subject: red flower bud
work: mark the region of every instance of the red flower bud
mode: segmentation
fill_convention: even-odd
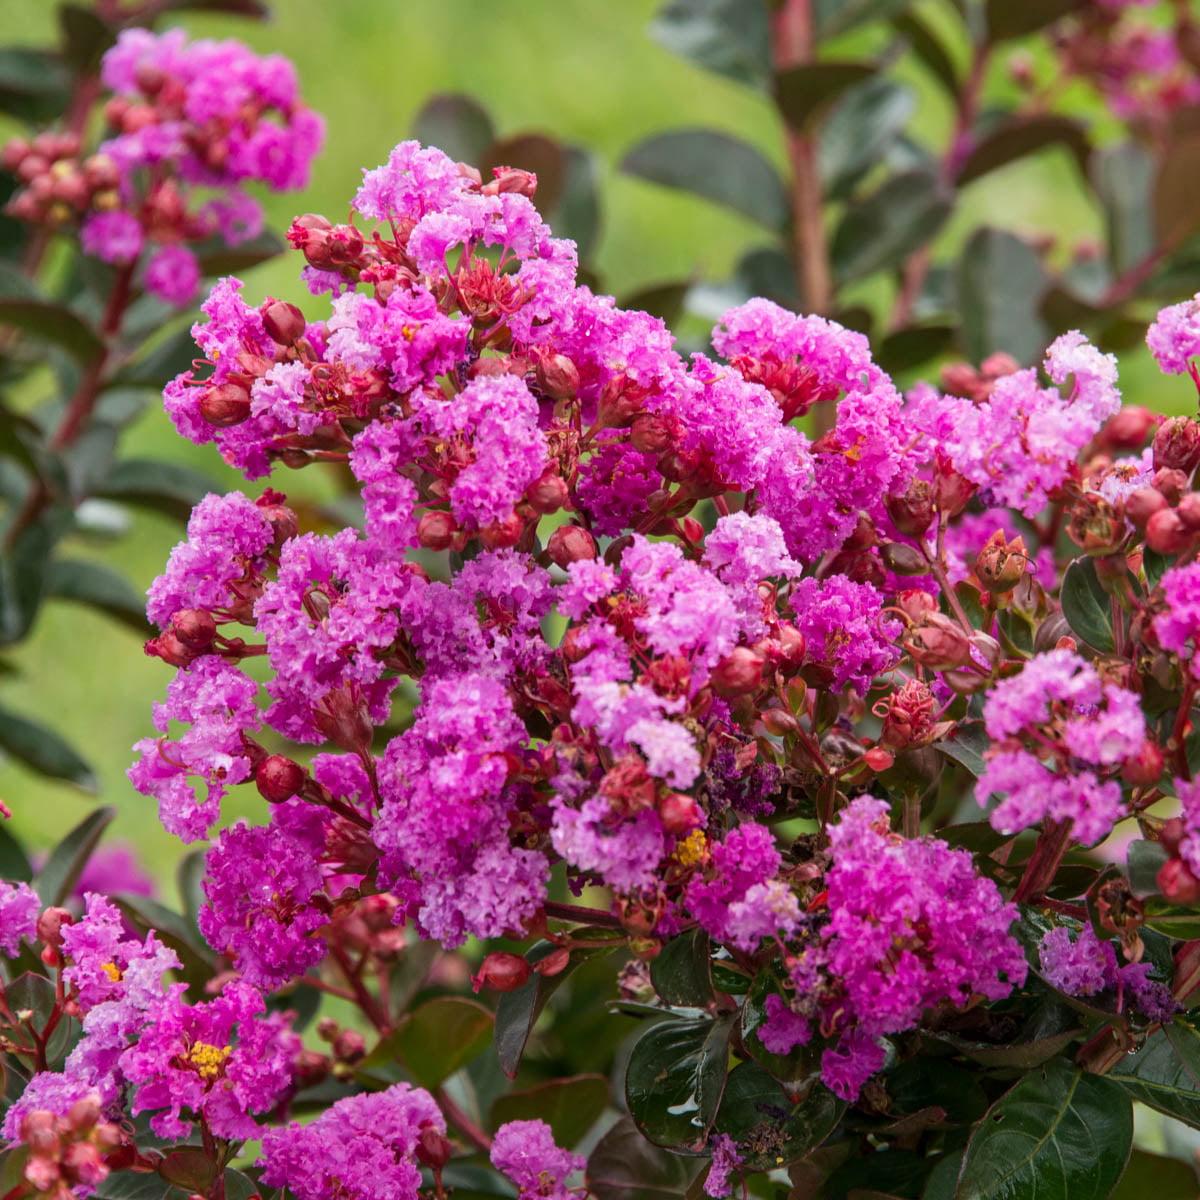
[[[438,510],[426,512],[419,521],[417,531],[418,542],[423,548],[436,551],[446,550],[452,545],[459,530],[458,523],[451,513]]]
[[[185,609],[176,612],[172,618],[172,630],[180,642],[188,649],[197,653],[202,653],[210,647],[216,635],[217,627],[214,619],[208,611],[200,609]]]
[[[362,1034],[355,1030],[343,1029],[335,1038],[332,1045],[333,1054],[338,1060],[349,1063],[354,1063],[363,1058],[366,1052],[366,1044]]]
[[[445,1134],[432,1125],[428,1124],[420,1129],[415,1154],[419,1163],[439,1172],[449,1161],[452,1155],[452,1146]]]
[[[1182,496],[1176,509],[1177,514],[1184,528],[1191,532],[1200,531],[1200,493],[1194,492],[1189,492]]]
[[[710,677],[710,684],[715,692],[722,697],[730,698],[755,692],[762,686],[764,659],[748,647],[737,647],[716,665]]]
[[[37,918],[36,927],[37,938],[45,945],[56,949],[62,946],[61,927],[73,923],[74,917],[67,909],[56,906],[51,906],[42,911]]]
[[[1186,824],[1179,816],[1166,821],[1159,832],[1159,841],[1169,856],[1177,856],[1180,842],[1186,834]]]
[[[684,837],[700,825],[702,818],[701,810],[693,798],[683,793],[671,792],[662,798],[657,806],[660,819],[666,832],[676,837]]]
[[[361,233],[351,225],[342,224],[333,227],[329,233],[328,249],[330,258],[333,263],[340,265],[353,263],[363,251],[364,241]]]
[[[271,803],[281,803],[291,798],[304,786],[307,776],[303,768],[292,759],[277,754],[266,758],[258,767],[255,773],[255,781],[261,795]]]
[[[1194,535],[1186,529],[1175,511],[1168,509],[1163,509],[1151,516],[1146,525],[1146,541],[1149,548],[1158,553],[1168,555],[1178,554],[1190,545]]]
[[[962,666],[969,660],[970,646],[967,636],[957,623],[938,611],[926,615],[922,622],[910,629],[903,646],[917,663],[935,670],[946,670]]]
[[[964,510],[967,504],[976,491],[976,486],[955,470],[948,459],[939,451],[936,456],[933,484],[934,500],[938,511],[948,517],[956,516]]]
[[[1177,505],[1188,487],[1188,476],[1181,470],[1165,467],[1156,471],[1152,479],[1152,486],[1161,493],[1170,505]]]
[[[1164,765],[1163,753],[1154,741],[1146,739],[1137,753],[1125,759],[1122,768],[1122,775],[1125,781],[1136,786],[1148,786],[1156,782],[1161,776]]]
[[[183,644],[172,629],[147,641],[144,645],[144,653],[148,656],[159,657],[169,665],[176,667],[187,667],[196,657],[196,653]]]
[[[1022,537],[1014,537],[1011,542],[1007,541],[1002,530],[995,530],[975,561],[975,574],[981,584],[992,594],[1001,594],[1012,590],[1024,575],[1029,564],[1028,552]]]
[[[1153,444],[1153,461],[1156,468],[1168,468],[1181,470],[1190,476],[1200,462],[1200,426],[1189,417],[1172,417],[1165,420],[1156,434]]]
[[[933,493],[930,485],[926,480],[917,478],[912,480],[904,494],[887,496],[884,501],[887,512],[898,531],[909,536],[918,537],[924,534],[933,520],[935,515]]]
[[[230,427],[244,422],[250,415],[250,395],[247,389],[235,383],[226,383],[205,391],[199,402],[199,411],[202,418],[210,424],[220,428]]]
[[[866,751],[863,758],[872,771],[879,772],[885,771],[894,765],[895,760],[892,754],[878,746]]]
[[[557,353],[547,355],[538,361],[535,368],[535,380],[539,389],[552,399],[565,400],[574,397],[580,385],[580,375],[578,369],[572,360],[565,355]]]
[[[527,489],[525,496],[531,507],[537,512],[543,514],[553,513],[561,509],[569,500],[569,489],[565,480],[553,469],[548,469]]]
[[[564,525],[555,530],[548,541],[547,552],[552,562],[564,570],[572,562],[594,560],[597,556],[596,542],[591,533],[579,526],[571,525]]]
[[[501,992],[515,991],[524,985],[530,977],[531,967],[527,960],[519,955],[504,951],[495,951],[485,957],[478,972],[471,980],[473,990],[477,993],[484,987]]]
[[[516,545],[524,530],[525,522],[519,514],[513,512],[507,517],[484,526],[479,531],[478,536],[483,548],[490,550],[508,548]]]
[[[543,958],[533,965],[533,971],[545,977],[552,977],[561,973],[569,965],[570,957],[570,950],[561,946],[552,950]]]
[[[517,193],[532,198],[537,190],[537,176],[533,172],[509,166],[500,166],[493,168],[494,179],[480,189],[483,195],[495,195],[505,193]]]
[[[1193,905],[1200,901],[1200,881],[1180,858],[1172,858],[1161,867],[1157,876],[1157,884],[1162,895],[1174,904],[1185,905]]]
[[[293,346],[306,332],[306,323],[303,313],[296,305],[287,302],[275,300],[263,307],[262,316],[265,331],[272,340],[282,346]]]
[[[1154,514],[1168,507],[1168,502],[1161,492],[1151,487],[1143,487],[1133,491],[1124,501],[1124,512],[1127,517],[1139,531],[1144,531],[1149,520]]]
[[[927,574],[929,569],[927,561],[916,548],[905,543],[887,542],[881,548],[880,555],[885,566],[894,573],[904,576],[914,576]]]
[[[675,448],[678,438],[678,420],[667,415],[646,413],[640,413],[634,419],[630,428],[630,440],[635,449],[645,453],[660,454]]]
[[[1113,449],[1126,450],[1137,449],[1144,445],[1147,436],[1157,423],[1159,418],[1147,408],[1136,406],[1128,406],[1120,409],[1102,428],[1100,436],[1103,442]]]

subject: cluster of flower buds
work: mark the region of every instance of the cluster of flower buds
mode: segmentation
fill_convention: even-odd
[[[28,1149],[28,1158],[22,1170],[22,1177],[38,1195],[54,1200],[72,1200],[79,1194],[91,1194],[111,1172],[105,1158],[122,1145],[124,1139],[119,1126],[102,1119],[101,1097],[94,1093],[75,1102],[63,1116],[46,1109],[31,1111],[21,1120],[18,1133],[20,1143]]]
[[[81,217],[90,210],[101,212],[114,210],[121,204],[118,189],[120,178],[116,162],[108,155],[97,153],[81,158],[81,140],[77,134],[46,131],[30,140],[22,137],[11,138],[0,151],[0,166],[15,175],[22,187],[14,193],[4,211],[17,219],[58,229]]]

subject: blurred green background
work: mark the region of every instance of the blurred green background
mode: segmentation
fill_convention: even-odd
[[[197,14],[171,19],[196,35],[240,38],[260,51],[279,51],[296,63],[305,99],[328,120],[327,143],[306,193],[267,199],[268,225],[282,234],[294,214],[312,210],[343,220],[363,169],[382,162],[432,93],[467,92],[489,108],[501,136],[538,130],[592,148],[602,160],[602,237],[596,260],[606,288],[619,297],[649,284],[697,277],[724,278],[742,252],[767,240],[757,227],[723,209],[619,175],[615,166],[624,152],[649,134],[682,126],[712,126],[750,140],[782,167],[780,134],[766,97],[678,60],[648,38],[646,28],[661,0],[402,0],[276,0],[268,24]],[[153,873],[167,877],[182,847],[159,828],[152,802],[134,793],[125,778],[132,742],[151,733],[151,706],[163,693],[172,671],[159,661],[145,658],[134,635],[82,608],[52,602],[43,609],[34,635],[13,657],[21,673],[2,682],[3,703],[65,732],[100,774],[99,798],[121,808],[115,834],[137,840]],[[1056,237],[1055,258],[1065,258],[1077,241],[1097,238],[1100,224],[1065,152],[1049,151],[1034,160],[995,172],[971,188],[942,239],[955,247],[980,223]],[[0,766],[0,796],[14,812],[14,829],[34,848],[48,846],[95,804],[98,798],[53,784],[7,762]],[[182,529],[169,519],[137,513],[125,538],[93,549],[144,589],[160,569]],[[183,443],[155,405],[126,437],[124,454],[192,464],[235,488],[239,478],[222,468],[215,450]],[[1187,380],[1162,380],[1143,351],[1122,359],[1126,398],[1158,408],[1177,410],[1190,402]],[[54,7],[45,0],[0,0],[0,41],[44,45],[55,40]],[[267,293],[304,304],[311,318],[326,310],[298,285],[299,258],[290,255],[246,274],[246,294],[252,304]],[[901,73],[919,92],[915,134],[939,142],[952,118],[945,99],[915,66]],[[1067,92],[1067,109],[1094,118],[1100,138],[1116,132],[1090,92]],[[829,58],[874,52],[882,45],[876,32],[826,47]],[[271,482],[282,491],[312,494],[320,480],[283,471]],[[252,789],[240,788],[231,811],[261,819],[265,806]],[[917,6],[930,20],[942,25],[938,0]],[[1009,89],[1001,61],[991,85],[999,93]]]

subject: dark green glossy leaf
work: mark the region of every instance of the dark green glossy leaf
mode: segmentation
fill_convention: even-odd
[[[600,228],[599,173],[595,156],[587,150],[573,146],[566,146],[563,151],[564,159],[562,184],[557,201],[546,215],[546,219],[558,236],[575,240],[580,261],[585,261],[595,248]]]
[[[557,1145],[567,1148],[575,1146],[591,1128],[603,1113],[608,1104],[609,1088],[607,1077],[600,1075],[582,1075],[569,1078],[557,1079],[525,1091],[510,1093],[497,1099],[492,1105],[490,1126],[494,1129],[507,1121],[540,1119],[550,1125]]]
[[[45,864],[37,874],[34,886],[45,905],[61,905],[71,893],[79,876],[107,827],[116,816],[116,808],[105,806],[94,811],[75,827],[51,852]]]
[[[286,246],[276,233],[265,231],[235,245],[218,243],[211,246],[197,247],[196,252],[202,275],[209,277],[239,273],[259,265],[283,253]]]
[[[912,89],[880,75],[876,75],[849,89],[831,110],[821,127],[818,145],[818,162],[827,195],[835,199],[846,195],[867,171],[875,167],[891,142],[906,126],[916,106],[916,97]]]
[[[976,1074],[943,1059],[924,1057],[901,1062],[883,1077],[890,1100],[889,1115],[900,1116],[916,1113],[934,1107],[940,1108],[951,1122],[969,1124],[983,1116],[989,1102]]]
[[[912,171],[893,176],[868,196],[849,205],[834,235],[831,247],[831,261],[836,278],[842,283],[853,281],[898,264],[912,252],[932,239],[944,223],[951,210],[951,203],[935,177],[922,171]]]
[[[742,1062],[730,1072],[715,1124],[715,1129],[732,1137],[738,1144],[747,1168],[751,1170],[770,1170],[802,1159],[823,1142],[836,1126],[847,1105],[821,1084],[816,1083],[806,1097],[797,1104],[791,1101],[777,1080],[753,1062]]]
[[[651,980],[659,996],[667,1005],[708,1009],[715,1001],[710,971],[710,945],[708,935],[697,927],[669,940],[651,964]]]
[[[1115,647],[1111,619],[1111,600],[1098,579],[1094,562],[1086,557],[1071,562],[1064,575],[1061,591],[1062,612],[1073,632],[1089,645],[1102,652],[1111,653]]]
[[[1025,1200],[1029,1197],[1069,1200],[1105,1200],[1119,1180],[1131,1152],[1133,1130],[1130,1100],[1113,1080],[1088,1074],[1055,1058],[1027,1075],[994,1104],[970,1140],[959,1177],[958,1195],[976,1200]]]
[[[0,879],[12,882],[29,882],[33,875],[32,867],[22,845],[10,830],[6,822],[0,825]]]
[[[830,61],[814,63],[794,67],[778,75],[775,84],[776,104],[789,126],[795,129],[803,128],[839,96],[851,87],[861,83],[875,73],[875,68],[867,63]]]
[[[146,387],[160,390],[177,375],[192,368],[193,363],[201,354],[188,327],[177,330],[164,337],[151,350],[136,361],[122,368],[112,379],[112,386],[133,387]]]
[[[650,36],[663,47],[705,69],[756,87],[768,86],[771,76],[771,47],[767,8],[763,0],[668,0],[656,15],[650,26]]]
[[[1153,216],[1159,244],[1168,251],[1184,243],[1190,235],[1200,230],[1200,206],[1197,202],[1196,181],[1200,174],[1200,130],[1194,129],[1178,133],[1170,141],[1158,169],[1153,188]]]
[[[72,521],[71,511],[63,506],[56,506],[45,513],[38,521],[21,532],[14,543],[0,554],[0,643],[11,643],[23,639],[31,627],[46,591],[46,579],[51,552]]]
[[[1169,858],[1165,848],[1160,843],[1138,838],[1130,844],[1127,855],[1128,880],[1134,895],[1138,897],[1145,897],[1160,894],[1157,879],[1158,872]]]
[[[726,1017],[716,1020],[691,1021],[667,1020],[649,1028],[633,1047],[627,1069],[625,1085],[626,1102],[631,1115],[642,1133],[656,1145],[697,1152],[705,1146],[724,1091],[728,1066],[729,1042],[733,1027],[732,1018]]]
[[[826,39],[837,36],[867,22],[888,20],[901,14],[912,5],[913,0],[815,0],[813,7],[816,32],[818,39]]]
[[[564,146],[555,139],[542,134],[529,133],[517,135],[494,142],[479,165],[485,180],[490,178],[493,169],[502,166],[514,167],[529,171],[537,176],[537,189],[533,199],[543,217],[552,212],[562,192],[566,167]]]
[[[1091,171],[1092,182],[1103,209],[1113,271],[1123,274],[1145,258],[1156,248],[1153,221],[1152,191],[1157,164],[1150,151],[1139,143],[1131,141],[1101,148],[1093,155]]]
[[[937,830],[937,836],[952,846],[961,847],[969,850],[974,854],[989,854],[1006,842],[1012,840],[1012,835],[998,833],[986,820],[952,825]]]
[[[1177,1019],[1152,1035],[1136,1053],[1124,1056],[1111,1071],[1110,1077],[1123,1087],[1134,1099],[1196,1128],[1200,1128],[1200,1033]]]
[[[90,9],[77,4],[60,4],[57,14],[66,58],[76,72],[83,74],[93,72],[98,68],[102,55],[114,44],[115,36],[108,26]]]
[[[776,170],[757,149],[745,142],[715,130],[694,129],[669,131],[637,144],[619,164],[623,172],[666,186],[687,191],[734,210],[774,231],[783,230],[790,216],[786,189]]]
[[[140,459],[129,459],[116,463],[98,490],[100,496],[146,506],[157,512],[167,512],[184,520],[190,514],[192,507],[208,493],[221,491],[220,485],[203,473],[180,465]]]
[[[922,1156],[908,1150],[891,1148],[887,1152],[852,1158],[832,1174],[826,1184],[824,1195],[830,1200],[885,1200],[898,1197],[913,1200],[920,1196],[929,1165]]]
[[[981,722],[964,722],[959,723],[951,737],[933,744],[934,749],[964,766],[976,779],[983,774],[987,765],[984,756],[991,743]]]
[[[1086,168],[1090,147],[1085,125],[1070,118],[1046,114],[1025,117],[1015,116],[990,131],[978,141],[958,172],[957,181],[962,186],[991,171],[1052,145],[1063,145],[1074,154],[1082,169]]]
[[[1146,1200],[1147,1196],[1159,1200],[1193,1200],[1197,1195],[1197,1175],[1194,1166],[1178,1159],[1150,1153],[1140,1149],[1135,1149],[1120,1183],[1108,1200]]]
[[[741,1033],[744,1046],[756,1064],[793,1094],[797,1094],[816,1080],[820,1071],[820,1048],[815,1046],[798,1046],[785,1055],[774,1054],[763,1045],[758,1032],[768,1021],[767,1000],[771,995],[782,995],[782,989],[778,980],[772,972],[763,969],[754,979],[741,1010]]]
[[[116,1171],[109,1174],[98,1186],[94,1194],[101,1200],[189,1200],[191,1193],[169,1184],[154,1172],[138,1173],[130,1171]]]
[[[1148,586],[1152,589],[1157,587],[1166,571],[1174,565],[1175,561],[1174,556],[1161,554],[1148,548],[1143,549],[1142,558],[1142,564]]]
[[[47,575],[47,595],[53,598],[78,602],[104,611],[144,636],[149,629],[145,614],[145,599],[123,576],[104,564],[90,560],[58,559],[51,563]]]
[[[104,354],[104,343],[97,333],[69,308],[46,301],[7,297],[0,299],[0,324],[63,348],[84,368],[91,366]]]
[[[178,1146],[168,1151],[159,1164],[157,1173],[167,1182],[191,1192],[207,1192],[216,1177],[216,1165],[211,1156],[200,1146]]]
[[[674,324],[683,313],[686,299],[691,285],[687,283],[671,283],[643,289],[621,298],[621,308],[632,311],[643,311],[660,318],[669,326]]]
[[[964,248],[959,262],[958,292],[962,316],[963,352],[972,363],[979,363],[996,351],[1006,351],[1023,364],[1033,363],[1040,358],[1048,341],[1048,331],[1038,313],[1038,306],[1048,283],[1048,277],[1039,255],[1026,243],[1009,233],[983,227],[973,235]]]
[[[65,112],[69,97],[69,73],[59,59],[49,52],[22,46],[0,47],[0,111],[27,121],[38,122],[50,120]]]
[[[986,13],[988,30],[993,40],[1001,40],[1019,37],[1032,33],[1084,6],[1088,0],[987,0]]]
[[[429,1000],[412,1012],[389,1038],[416,1081],[428,1089],[434,1089],[484,1048],[488,1042],[493,1020],[492,1014],[478,1002],[459,997],[443,996]]]
[[[951,1046],[966,1057],[985,1066],[995,1068],[1013,1068],[1028,1070],[1037,1067],[1060,1054],[1074,1041],[1081,1036],[1082,1030],[1074,1028],[1030,1040],[1000,1044],[974,1043],[950,1034],[939,1034],[937,1039]]]
[[[585,1177],[589,1191],[599,1200],[670,1200],[671,1196],[682,1200],[698,1174],[706,1172],[707,1165],[703,1160],[686,1158],[672,1154],[648,1142],[639,1131],[630,1117],[622,1116],[599,1142],[588,1158]]]
[[[953,346],[957,331],[956,327],[948,324],[913,325],[886,336],[876,349],[875,358],[879,365],[890,374],[895,374],[919,367],[948,352]]]
[[[73,747],[54,731],[6,709],[0,709],[0,749],[40,774],[72,783],[85,791],[93,793],[98,790],[98,781],[90,765]]]
[[[958,72],[953,60],[940,39],[928,24],[915,15],[906,14],[892,20],[893,27],[908,42],[916,56],[953,99],[958,99]]]
[[[112,896],[131,925],[145,933],[155,931],[162,942],[178,954],[182,965],[184,979],[194,989],[199,990],[211,979],[216,966],[215,956],[204,940],[192,918],[178,913],[149,897],[134,893],[118,892]]]
[[[470,96],[459,93],[442,93],[431,97],[413,120],[412,136],[426,146],[436,146],[454,160],[480,166],[496,135],[490,115],[484,106]]]
[[[225,1200],[249,1200],[253,1196],[260,1193],[259,1185],[242,1172],[233,1168],[226,1168],[224,1175]]]

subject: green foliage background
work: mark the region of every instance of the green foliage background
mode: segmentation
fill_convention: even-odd
[[[295,62],[305,97],[328,121],[328,142],[307,193],[268,199],[268,226],[282,233],[294,215],[307,210],[343,218],[363,168],[382,162],[431,93],[468,92],[490,110],[501,135],[536,130],[591,147],[602,160],[602,238],[596,259],[606,287],[620,297],[649,284],[696,277],[723,278],[742,251],[763,240],[756,226],[720,208],[617,174],[615,165],[632,144],[663,129],[705,125],[742,136],[783,168],[781,139],[768,98],[679,61],[648,38],[647,26],[660,0],[348,0],[274,0],[272,20],[264,24],[197,14],[182,22],[193,35],[240,38],[262,52],[278,51]],[[155,874],[167,877],[181,847],[159,828],[152,803],[133,792],[124,776],[133,741],[150,733],[151,704],[162,695],[171,673],[160,661],[144,658],[137,637],[90,611],[56,602],[43,608],[35,634],[12,657],[21,674],[4,681],[5,704],[64,731],[98,770],[102,799],[121,808],[115,834],[136,840]],[[1101,226],[1065,152],[1051,151],[991,175],[972,188],[942,237],[957,246],[982,222],[1023,233],[1046,232],[1058,238],[1054,257],[1066,257],[1077,240],[1097,237]],[[0,766],[0,797],[15,811],[14,830],[33,846],[48,845],[95,804],[93,798],[7,763]],[[94,550],[144,588],[156,574],[182,530],[166,518],[136,513],[129,536]],[[182,442],[156,407],[146,412],[124,442],[125,455],[189,463],[236,488],[239,477],[221,469],[215,451]],[[1188,381],[1163,381],[1143,351],[1122,358],[1126,398],[1155,408],[1175,410],[1188,403]],[[4,0],[0,7],[0,41],[46,44],[55,40],[53,7],[42,0]],[[247,298],[271,294],[322,309],[298,285],[299,260],[289,255],[246,274]],[[902,76],[918,90],[916,135],[943,139],[952,117],[943,95],[913,66]],[[882,47],[877,30],[826,45],[827,57],[868,55]],[[1070,110],[1116,132],[1092,95],[1080,87],[1065,96]],[[292,495],[320,495],[322,479],[285,473],[271,482]],[[251,789],[238,789],[233,800],[249,817],[263,806]],[[939,0],[927,0],[916,11],[941,25]]]

